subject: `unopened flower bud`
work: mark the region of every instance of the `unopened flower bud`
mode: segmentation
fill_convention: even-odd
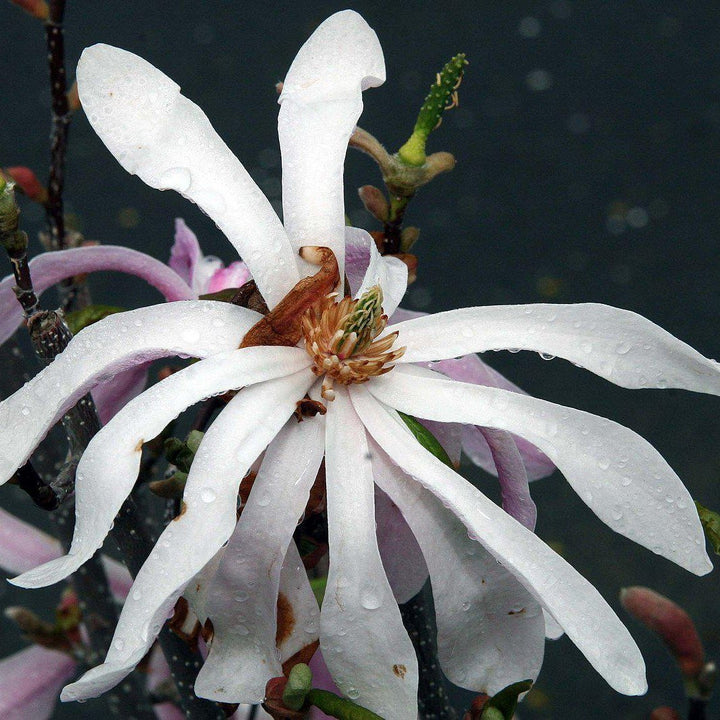
[[[665,706],[654,708],[648,720],[682,720],[680,714],[672,708]]]
[[[407,253],[417,241],[419,238],[420,232],[419,228],[412,226],[408,226],[402,230],[401,234],[400,247],[401,252]]]
[[[30,199],[41,204],[46,204],[48,197],[48,193],[46,188],[41,184],[36,175],[30,168],[23,166],[15,166],[13,167],[4,168],[3,172],[13,180],[18,188]]]
[[[638,586],[623,589],[620,594],[620,600],[626,610],[650,629],[657,633],[666,645],[679,666],[684,678],[695,679],[704,667],[704,649],[692,619],[682,608],[667,598],[648,588]]]
[[[381,222],[386,222],[389,215],[389,205],[387,199],[380,189],[371,185],[364,185],[358,189],[359,196],[366,210]]]
[[[49,8],[48,3],[43,0],[10,0],[15,4],[37,19],[43,20],[47,20],[49,16]]]

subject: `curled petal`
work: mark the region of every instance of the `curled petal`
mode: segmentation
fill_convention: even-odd
[[[103,542],[120,508],[134,486],[140,466],[143,443],[160,434],[164,427],[190,405],[214,395],[296,372],[309,365],[309,357],[297,348],[255,347],[220,353],[189,366],[158,383],[132,401],[91,440],[77,467],[75,494],[76,521],[72,544],[68,554],[14,578],[11,582],[22,587],[39,587],[51,584],[65,578],[83,564]]]
[[[5,720],[46,720],[51,717],[62,685],[72,676],[75,670],[75,661],[65,654],[38,646],[32,646],[0,661],[0,716]]]
[[[260,316],[255,312],[226,303],[203,301],[185,301],[144,308],[111,316],[86,328],[76,336],[57,358],[24,386],[0,404],[0,483],[6,482],[18,467],[24,463],[55,422],[86,393],[98,383],[137,364],[170,355],[202,357],[238,347],[244,335]]]
[[[346,251],[351,251],[352,267],[348,269],[348,279],[352,288],[357,285],[353,292],[353,297],[359,297],[375,285],[379,285],[383,291],[383,301],[382,305],[384,313],[390,317],[396,310],[407,289],[408,270],[407,265],[397,258],[380,256],[374,241],[366,231],[359,228],[345,227]],[[367,252],[367,260],[363,259]]]
[[[282,674],[281,662],[276,653],[276,640],[282,649],[291,639],[294,627],[305,630],[304,641],[291,654],[317,639],[317,604],[308,587],[315,608],[314,617],[301,617],[292,603],[302,588],[289,595],[280,591],[281,570],[295,528],[303,512],[323,456],[323,418],[319,417],[299,424],[293,417],[268,447],[247,502],[210,587],[206,611],[212,622],[214,635],[209,655],[197,678],[196,691],[200,696],[226,702],[257,703],[262,701],[268,680]],[[285,570],[286,580],[292,581],[293,567]]]
[[[167,301],[195,299],[196,295],[188,284],[166,265],[146,254],[123,247],[109,246],[90,246],[41,254],[30,260],[30,268],[34,289],[38,296],[54,284],[79,274],[101,271],[116,271],[138,276],[160,291]],[[23,320],[22,309],[13,292],[15,281],[14,276],[7,276],[0,281],[0,344],[4,343],[15,331]]]
[[[384,403],[404,412],[440,421],[457,421],[492,427],[521,435],[542,449],[554,461],[583,501],[611,528],[696,574],[703,575],[713,568],[705,550],[704,534],[691,497],[679,478],[654,448],[636,433],[612,421],[587,413],[515,393],[418,375],[413,368],[398,367],[391,373],[373,380],[371,393]]]
[[[470,353],[504,349],[525,349],[564,358],[620,386],[630,388],[678,388],[720,395],[720,366],[645,318],[635,313],[599,304],[588,303],[567,305],[545,304],[464,308],[415,319],[393,326],[400,334],[397,343],[408,347],[400,362],[405,363],[445,359]]]
[[[151,64],[136,55],[108,45],[98,44],[84,50],[77,68],[77,78],[81,102],[92,126],[113,155],[128,172],[136,174],[152,188],[175,190],[196,204],[215,221],[247,264],[266,302],[272,308],[299,279],[295,256],[283,228],[272,207],[241,164],[217,134],[200,108],[180,93],[179,86]]]
[[[103,664],[90,670],[79,680],[64,689],[60,699],[67,701],[95,697],[121,681],[146,654],[178,598],[190,580],[209,562],[232,533],[235,525],[238,486],[247,469],[277,433],[295,408],[296,399],[305,393],[315,378],[308,371],[301,372],[246,388],[231,400],[206,433],[191,466],[184,493],[184,512],[166,527],[136,578],[122,611],[109,652]]]
[[[336,256],[342,277],[344,265],[344,219],[343,166],[349,138],[362,111],[362,90],[382,84],[385,78],[384,58],[377,36],[361,16],[352,11],[347,10],[335,14],[323,22],[301,48],[287,74],[279,101],[281,105],[278,127],[282,155],[283,215],[288,235],[296,250],[305,245],[320,245],[330,247]]]
[[[220,291],[227,288],[233,288],[240,287],[250,280],[251,276],[246,264],[240,261],[232,262],[227,268],[219,268],[210,278],[207,287],[207,292],[212,293]]]
[[[190,229],[182,218],[175,218],[175,229],[174,242],[171,248],[170,256],[168,264],[190,287],[194,287],[195,268],[203,255],[195,233]]]
[[[104,426],[123,407],[132,399],[142,392],[147,383],[149,363],[143,363],[117,374],[110,379],[97,384],[91,393],[95,403],[100,421]]]
[[[628,695],[641,694],[647,690],[644,663],[639,650],[624,626],[594,587],[536,536],[521,525],[444,464],[422,448],[405,430],[399,419],[395,419],[371,396],[366,387],[357,385],[351,389],[353,405],[368,431],[394,463],[417,480],[465,525],[471,538],[479,542],[546,608],[597,670],[615,690]]]
[[[502,430],[478,427],[491,450],[499,481],[503,509],[532,531],[535,527],[537,516],[537,508],[530,495],[528,484],[528,476],[518,449],[511,434]]]
[[[415,653],[402,623],[399,611],[383,569],[375,537],[373,477],[365,431],[343,387],[328,408],[326,443],[327,508],[330,556],[330,567],[321,614],[321,650],[334,680],[346,696],[383,717],[395,720],[416,720],[418,671]]]
[[[452,682],[463,687],[492,695],[507,686],[509,679],[537,677],[542,663],[545,639],[545,622],[540,605],[514,577],[481,545],[468,537],[467,529],[429,492],[394,465],[380,449],[373,444],[373,465],[375,480],[398,504],[419,541],[430,571],[437,622],[438,655],[443,671]]]

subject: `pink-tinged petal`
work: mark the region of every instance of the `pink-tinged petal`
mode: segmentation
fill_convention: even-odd
[[[62,685],[75,673],[75,661],[66,654],[36,646],[31,647],[0,660],[0,716],[5,720],[46,720],[51,717]]]
[[[428,577],[428,570],[419,545],[397,505],[380,489],[375,488],[375,516],[377,540],[384,569],[396,600],[399,604],[407,602],[421,590]]]
[[[143,253],[123,247],[111,246],[89,246],[38,255],[30,261],[30,269],[36,294],[40,295],[51,286],[75,275],[100,271],[116,271],[140,277],[159,290],[168,301],[195,299],[196,295],[185,281],[163,263]],[[15,278],[8,275],[0,281],[0,344],[4,343],[20,325],[23,319],[22,309],[14,294]]]
[[[427,366],[455,380],[504,389],[526,394],[523,390],[482,361],[475,353],[461,357],[430,363]],[[480,429],[472,426],[465,426],[463,430],[462,448],[466,454],[475,464],[494,475],[498,475],[493,453]],[[545,477],[555,471],[555,466],[547,456],[523,438],[515,437],[515,443],[522,457],[529,479],[533,480]]]
[[[325,660],[335,682],[345,695],[383,717],[395,720],[416,720],[418,671],[415,653],[402,623],[398,607],[386,578],[377,546],[374,518],[374,486],[370,456],[363,426],[352,407],[344,386],[329,405],[326,421],[326,453],[327,505],[330,563],[326,590],[321,610],[321,647]]]
[[[200,108],[181,94],[178,85],[148,62],[129,52],[106,45],[98,44],[84,50],[77,69],[77,79],[81,102],[91,124],[101,139],[124,168],[154,188],[175,190],[196,204],[215,221],[248,265],[261,293],[271,309],[299,280],[295,254],[281,223],[270,204],[241,164],[217,134]]]
[[[644,664],[639,650],[624,626],[594,587],[536,536],[521,525],[456,473],[420,446],[398,418],[391,417],[387,409],[378,403],[363,384],[352,387],[352,402],[366,428],[390,459],[436,496],[440,502],[462,522],[471,538],[479,542],[550,612],[596,669],[614,689],[625,694],[643,694],[647,689]]]
[[[369,262],[357,293],[359,297],[376,285],[381,286],[383,293],[383,301],[382,305],[384,313],[390,316],[394,313],[407,289],[408,269],[406,264],[397,258],[381,256],[376,247],[375,243],[366,231],[354,228],[346,228],[346,238],[356,235],[356,242],[364,242],[369,248]]]
[[[171,675],[169,667],[159,646],[157,644],[150,653],[150,660],[148,666],[148,678],[147,682],[148,690],[152,691],[158,688],[160,684],[171,679]],[[153,709],[158,720],[185,720],[185,715],[179,707],[171,702],[153,704]]]
[[[209,292],[209,286],[213,277],[223,269],[223,263],[219,258],[212,256],[203,256],[195,266],[193,280],[193,289],[198,296]]]
[[[110,316],[84,329],[70,343],[64,352],[24,386],[0,404],[0,483],[6,482],[27,459],[55,422],[86,393],[98,383],[138,364],[169,355],[203,357],[238,347],[244,335],[260,316],[253,311],[226,303],[203,301],[184,301],[149,307]]]
[[[101,555],[101,559],[108,581],[110,589],[114,597],[118,600],[124,600],[129,592],[132,584],[132,577],[129,571],[124,564],[105,555]]]
[[[368,233],[358,228],[347,226],[345,230],[345,272],[350,288],[350,293],[353,297],[357,296],[371,260],[371,246],[376,245]]]
[[[144,442],[159,435],[166,425],[188,407],[208,397],[297,372],[310,364],[309,356],[298,348],[265,346],[239,349],[217,354],[189,366],[154,385],[132,401],[93,437],[81,458],[76,471],[75,499],[76,519],[72,543],[68,554],[24,573],[10,581],[20,587],[42,587],[56,582],[68,576],[89,559],[103,542],[120,508],[134,486],[138,474]]]
[[[462,441],[464,426],[456,423],[438,423],[426,420],[421,420],[422,425],[428,429],[438,441],[446,452],[452,463],[456,468],[460,466],[462,448]]]
[[[417,368],[398,366],[391,373],[374,379],[370,384],[371,393],[383,403],[407,413],[440,421],[458,421],[496,428],[524,436],[547,453],[553,460],[583,501],[612,529],[700,576],[713,568],[705,550],[704,533],[691,496],[679,478],[654,448],[636,433],[612,421],[583,412],[512,392],[430,377],[418,375]]]
[[[429,492],[401,470],[373,442],[373,467],[375,480],[399,506],[418,539],[430,571],[437,622],[438,657],[443,671],[452,682],[459,686],[493,695],[517,678],[535,679],[539,673],[544,653],[545,621],[539,604],[515,578],[481,545],[468,537],[467,529]]]
[[[313,600],[315,617],[301,617],[293,605],[302,588],[278,601],[283,563],[295,528],[304,510],[324,454],[323,434],[324,423],[321,417],[299,423],[293,416],[269,445],[247,502],[210,587],[206,612],[212,622],[214,635],[209,655],[198,676],[195,688],[199,695],[223,702],[258,703],[264,698],[267,681],[282,674],[281,658],[276,654],[277,620],[277,604],[296,617],[295,624],[303,636],[301,643],[288,657],[305,645],[317,641],[319,611],[300,561],[304,583]],[[295,581],[290,576],[299,559],[293,543],[293,567],[285,570],[286,580]]]
[[[175,229],[174,242],[172,246],[168,265],[173,270],[192,288],[193,280],[196,265],[202,257],[202,252],[195,233],[190,229],[182,218],[175,218]]]
[[[232,263],[226,268],[221,268],[215,271],[209,281],[205,292],[210,293],[218,292],[228,288],[238,288],[252,279],[250,272],[246,264],[240,260]]]
[[[304,245],[318,245],[330,247],[337,258],[342,279],[344,270],[345,211],[344,206],[343,167],[349,138],[362,111],[362,90],[381,84],[385,78],[384,58],[377,36],[361,16],[349,9],[333,15],[323,22],[301,48],[287,73],[279,101],[281,105],[278,127],[282,157],[283,214],[286,229],[295,250]]]
[[[315,379],[309,371],[302,371],[292,375],[245,388],[233,398],[214,421],[205,435],[192,464],[184,492],[184,512],[166,527],[136,578],[124,606],[105,663],[89,671],[79,680],[64,689],[60,699],[67,701],[95,697],[121,681],[146,654],[178,598],[188,583],[213,557],[234,531],[236,520],[236,506],[239,483],[247,470],[284,424],[295,409],[297,398],[302,397]]]
[[[338,687],[334,683],[323,657],[322,652],[318,649],[309,663],[313,677],[312,683],[314,688],[325,690],[338,695],[342,694]],[[331,716],[327,715],[314,705],[310,711],[310,720],[331,720]]]
[[[96,406],[100,420],[103,425],[107,424],[114,415],[131,400],[143,391],[147,383],[149,363],[143,363],[120,373],[110,379],[97,384],[91,393]]]
[[[530,495],[526,470],[516,444],[511,434],[502,430],[478,427],[490,448],[498,475],[503,509],[530,530],[534,530],[537,518],[537,508]]]
[[[17,573],[32,569],[38,565],[52,560],[62,555],[62,549],[59,541],[28,523],[0,508],[0,568],[11,573]]]
[[[399,362],[406,363],[447,359],[475,352],[504,349],[525,349],[564,358],[620,386],[630,388],[678,388],[720,395],[720,364],[704,357],[688,345],[636,313],[604,305],[587,303],[567,305],[546,304],[468,308],[435,314],[397,324],[391,329],[399,331],[398,345],[407,345],[407,350]]]

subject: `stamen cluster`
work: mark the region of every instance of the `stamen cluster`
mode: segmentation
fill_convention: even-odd
[[[356,300],[346,297],[337,302],[337,292],[324,297],[304,314],[302,321],[302,330],[307,351],[313,358],[312,373],[325,377],[322,388],[322,397],[328,400],[334,400],[333,385],[335,381],[348,385],[367,381],[370,377],[384,374],[391,370],[394,362],[404,354],[405,347],[390,350],[397,337],[397,332],[388,335],[379,340],[374,340],[386,328],[388,317],[382,311],[382,289],[378,286],[374,286]]]

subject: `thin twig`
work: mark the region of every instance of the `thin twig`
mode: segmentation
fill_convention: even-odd
[[[48,55],[52,104],[52,132],[50,169],[46,210],[51,236],[51,248],[56,250],[65,248],[65,233],[63,195],[65,159],[70,116],[66,92],[66,76],[64,52],[63,22],[65,7],[65,0],[50,0],[48,18],[45,23],[45,27]]]

